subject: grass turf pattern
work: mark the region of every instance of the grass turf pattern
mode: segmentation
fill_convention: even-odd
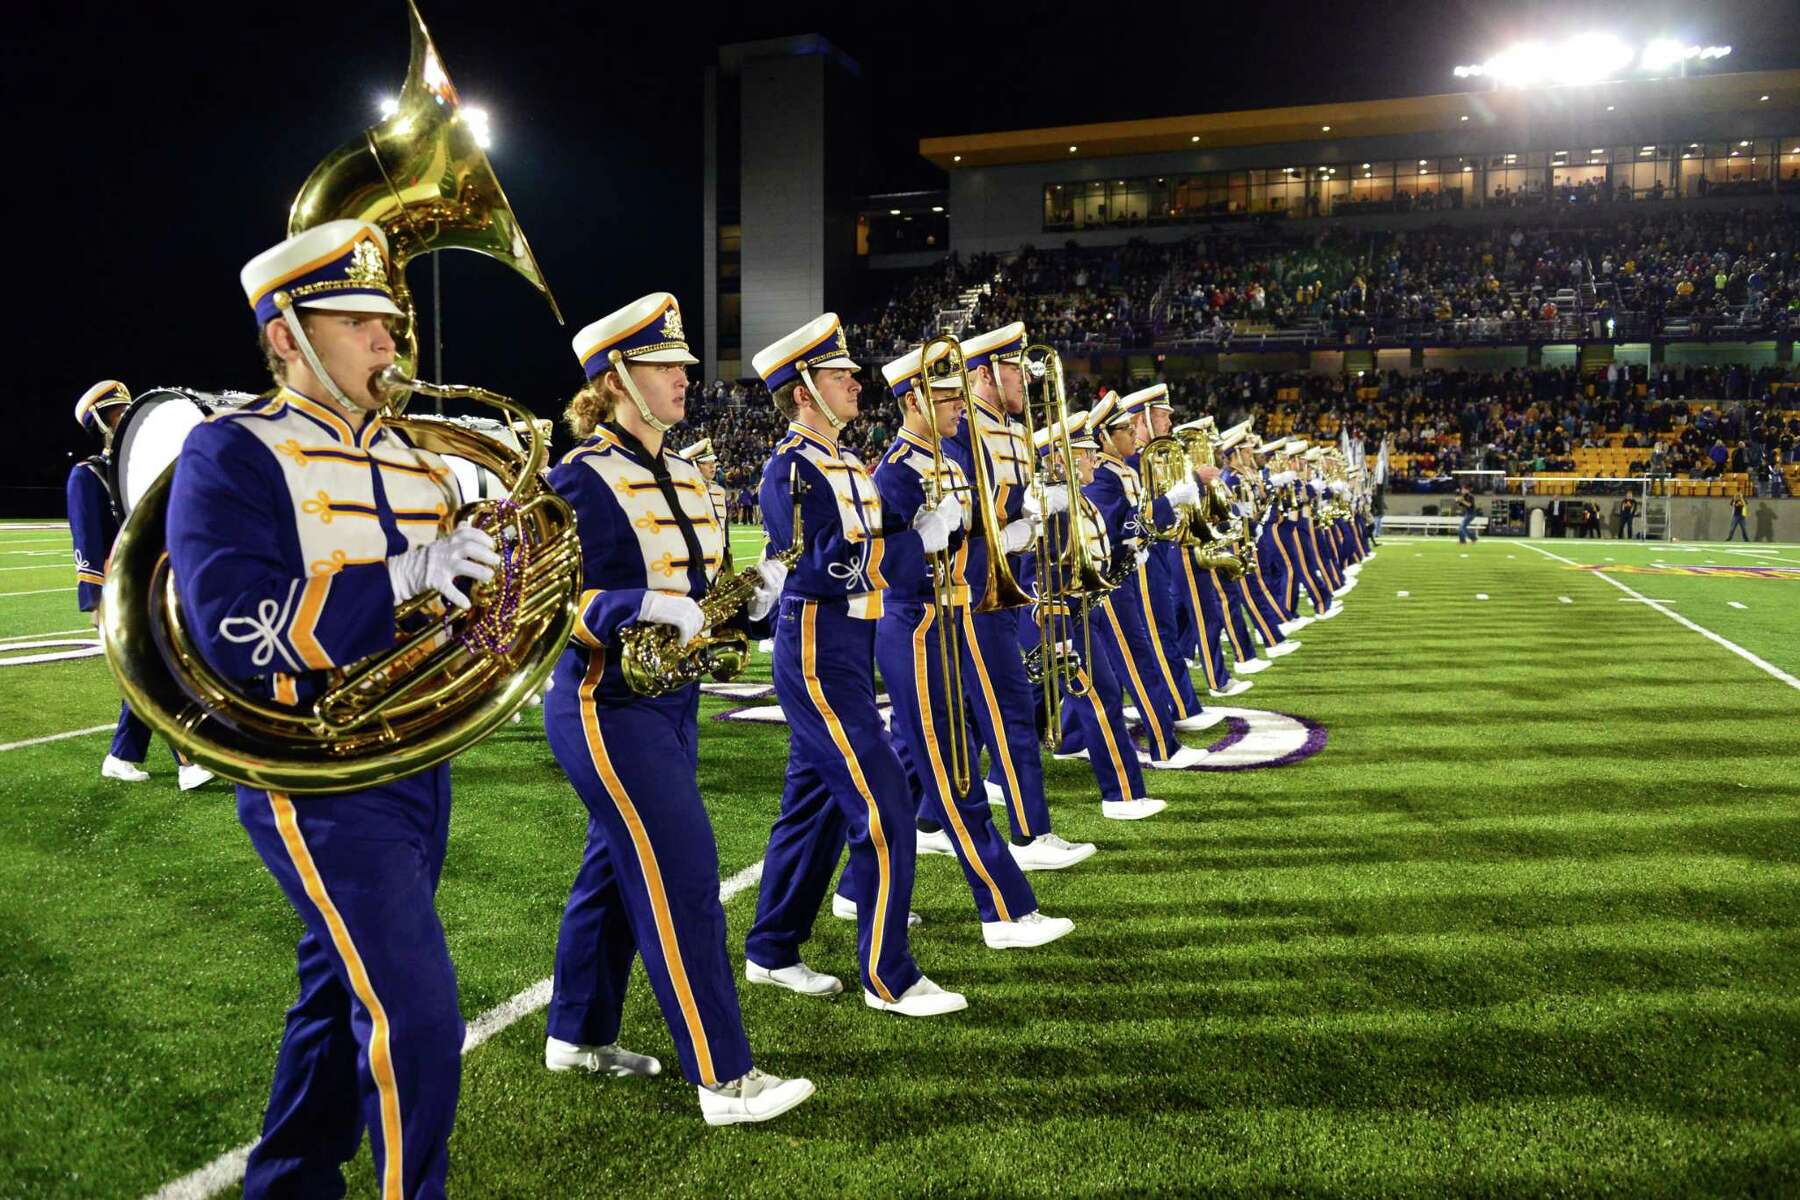
[[[1293,1193],[1410,1195],[1792,1193],[1800,1186],[1800,863],[1793,689],[1607,584],[1510,541],[1387,540],[1336,621],[1316,625],[1234,705],[1297,713],[1329,728],[1327,748],[1295,766],[1233,773],[1147,773],[1170,810],[1144,823],[1103,821],[1087,764],[1045,761],[1058,832],[1102,847],[1077,869],[1030,876],[1045,912],[1075,918],[1074,934],[1041,950],[987,951],[957,865],[921,859],[914,950],[931,977],[970,996],[968,1012],[919,1022],[868,1011],[854,994],[853,927],[823,914],[806,959],[852,983],[835,1002],[739,984],[758,1065],[815,1079],[816,1099],[769,1125],[707,1130],[640,972],[620,1040],[664,1059],[669,1073],[650,1081],[551,1075],[541,1068],[542,1013],[520,1020],[467,1057],[450,1180],[453,1195]],[[245,1142],[259,1127],[300,924],[250,850],[225,786],[179,794],[165,749],[153,745],[148,785],[101,781],[99,734],[7,752],[0,767],[0,1196],[143,1195]],[[470,1019],[548,975],[562,905],[578,861],[585,816],[543,743],[536,710],[461,759],[441,909]],[[1800,673],[1800,581],[1620,573],[1619,580],[1790,673]],[[785,729],[706,722],[699,769],[727,874],[758,861],[780,791]],[[101,661],[0,668],[0,744],[110,721],[117,699]],[[1800,550],[1538,542],[1582,564],[1800,563]],[[0,528],[0,567],[0,593],[68,586],[66,533]],[[68,592],[0,597],[0,639],[80,627]],[[735,962],[755,904],[753,889],[727,904]],[[351,1171],[352,1195],[374,1194],[366,1148]]]

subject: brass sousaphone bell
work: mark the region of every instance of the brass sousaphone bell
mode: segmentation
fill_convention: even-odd
[[[508,566],[498,579],[471,589],[472,610],[439,618],[434,592],[398,606],[396,624],[411,631],[389,650],[326,675],[323,691],[308,708],[286,707],[249,694],[212,673],[187,630],[164,545],[173,467],[134,506],[115,544],[103,600],[103,637],[107,659],[132,709],[175,747],[225,779],[275,791],[303,793],[353,790],[404,777],[461,753],[506,722],[540,690],[562,651],[575,619],[581,564],[573,511],[541,481],[548,436],[523,407],[493,392],[416,380],[416,339],[403,267],[414,256],[451,248],[479,252],[512,266],[556,305],[415,7],[409,1],[412,29],[411,62],[396,113],[329,156],[314,170],[291,207],[289,234],[348,217],[375,223],[388,235],[392,258],[390,284],[405,316],[395,323],[400,360],[373,384],[386,394],[395,417],[387,422],[423,450],[465,458],[503,481],[507,496],[460,506],[449,521],[477,523],[495,536]],[[532,433],[523,451],[449,422],[396,417],[414,389],[432,395],[487,404]]]

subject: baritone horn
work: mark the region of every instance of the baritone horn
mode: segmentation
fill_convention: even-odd
[[[949,546],[930,555],[940,659],[940,684],[945,694],[949,727],[955,731],[950,748],[951,782],[956,795],[965,795],[972,785],[972,771],[967,738],[963,733],[967,723],[966,703],[960,682],[961,662],[961,632],[954,616],[960,600],[957,567],[967,562],[966,542],[954,552]],[[966,405],[972,395],[959,339],[944,334],[925,343],[920,352],[920,373],[916,390],[930,432],[931,472],[925,483],[925,505],[933,509],[953,490],[937,423],[936,398],[931,386],[933,364],[940,366],[936,377],[958,379],[961,399]],[[988,578],[990,589],[1001,579],[1012,579],[999,540],[990,540]],[[993,519],[993,498],[978,486],[967,507],[979,519]],[[970,430],[974,463],[983,463],[983,446],[974,413],[965,409],[965,420]],[[985,498],[986,513],[976,510]],[[1001,559],[997,572],[993,560]]]
[[[494,536],[504,564],[494,580],[472,588],[470,610],[445,614],[435,592],[401,603],[393,613],[402,638],[393,648],[324,675],[322,693],[305,709],[263,700],[216,676],[192,639],[164,546],[173,467],[165,471],[132,508],[115,543],[102,606],[105,656],[133,710],[175,747],[221,777],[249,786],[294,794],[362,789],[410,775],[459,754],[505,723],[543,687],[574,624],[582,562],[572,509],[543,482],[549,432],[522,405],[488,390],[425,383],[415,378],[416,340],[403,266],[412,257],[444,249],[468,249],[496,258],[526,277],[557,309],[534,257],[480,147],[425,26],[411,2],[411,61],[396,113],[326,158],[312,173],[290,208],[289,234],[342,217],[374,222],[389,236],[395,301],[407,315],[395,324],[401,359],[371,382],[401,432],[423,451],[463,458],[502,480],[506,495],[457,507],[454,491],[441,481],[450,515],[443,528],[471,522]],[[454,423],[399,418],[412,392],[486,404],[531,435],[524,451]]]

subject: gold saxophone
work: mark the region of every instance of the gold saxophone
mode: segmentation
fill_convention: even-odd
[[[697,682],[707,673],[717,682],[729,682],[741,673],[749,658],[748,636],[740,629],[712,630],[747,605],[762,581],[755,566],[722,578],[698,603],[704,618],[702,632],[689,642],[680,643],[675,628],[664,624],[643,622],[628,625],[619,632],[621,672],[628,686],[638,694],[651,697],[667,695]],[[792,534],[788,548],[768,558],[790,569],[804,551],[802,500],[802,483],[790,477],[790,491],[793,498]]]

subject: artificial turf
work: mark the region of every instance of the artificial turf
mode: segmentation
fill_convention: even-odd
[[[914,951],[931,977],[970,996],[967,1012],[922,1022],[870,1012],[854,994],[853,928],[823,915],[806,959],[853,983],[835,1002],[739,985],[758,1065],[815,1080],[818,1096],[772,1124],[717,1131],[704,1127],[641,974],[633,987],[622,1042],[665,1059],[672,1072],[648,1082],[546,1074],[541,1012],[507,1027],[467,1057],[449,1183],[453,1195],[542,1197],[666,1194],[1764,1194],[1800,1192],[1800,857],[1794,688],[1592,575],[1512,541],[1388,540],[1346,605],[1230,704],[1300,715],[1329,730],[1323,751],[1283,768],[1149,774],[1168,811],[1143,823],[1103,821],[1086,764],[1045,761],[1058,832],[1102,847],[1075,870],[1031,875],[1044,911],[1076,920],[1074,934],[1040,950],[987,951],[958,867],[942,857],[921,860]],[[165,749],[153,745],[148,785],[100,780],[105,734],[5,751],[0,784],[0,1196],[141,1196],[243,1143],[256,1132],[291,981],[297,920],[251,852],[224,786],[179,794]],[[545,748],[534,711],[457,762],[454,828],[439,904],[471,1020],[548,975],[558,919],[579,855],[585,814]],[[1800,578],[1621,572],[1614,577],[1791,675],[1800,675]],[[699,774],[728,876],[760,859],[787,754],[782,727],[705,722]],[[92,658],[0,669],[0,744],[110,723],[117,703],[103,662]],[[74,602],[70,579],[66,532],[0,526],[0,577],[0,639],[80,628]],[[1800,567],[1800,549],[1534,543],[1581,564]],[[754,909],[754,887],[726,904],[735,957]],[[352,1194],[374,1193],[366,1149],[351,1170]]]

